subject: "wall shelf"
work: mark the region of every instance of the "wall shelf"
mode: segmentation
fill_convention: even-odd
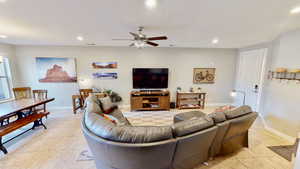
[[[283,72],[269,71],[268,78],[271,80],[275,79],[282,80],[296,81],[300,81],[300,72]]]

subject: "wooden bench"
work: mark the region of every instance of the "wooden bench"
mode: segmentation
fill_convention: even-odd
[[[42,119],[44,117],[50,114],[49,112],[41,112],[37,113],[34,113],[17,120],[6,125],[0,127],[0,150],[7,154],[7,152],[6,148],[2,145],[21,135],[30,130],[32,130],[36,128],[34,127],[42,126],[46,129],[47,129],[45,125],[43,124]],[[6,142],[2,143],[2,137],[14,131],[31,123],[33,122],[34,123],[32,128],[29,129],[8,140]]]

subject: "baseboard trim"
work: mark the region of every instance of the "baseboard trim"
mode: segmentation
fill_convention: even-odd
[[[272,133],[281,137],[291,142],[295,142],[296,140],[296,138],[283,133],[273,128],[266,126],[265,125],[265,129],[270,132],[272,132]]]
[[[296,137],[293,137],[283,133],[273,128],[268,125],[267,124],[264,118],[260,113],[259,115],[262,120],[265,130],[266,130],[272,133],[285,139],[291,142],[295,142],[296,141]]]
[[[49,110],[61,110],[72,109],[72,107],[70,106],[56,106],[54,107],[48,107]]]
[[[207,103],[206,106],[224,106],[231,105],[234,103]]]

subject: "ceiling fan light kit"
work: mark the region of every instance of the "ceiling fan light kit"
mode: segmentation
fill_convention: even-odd
[[[115,40],[125,40],[132,41],[134,42],[129,45],[130,47],[143,48],[147,46],[145,45],[149,45],[155,47],[159,46],[159,44],[151,41],[163,40],[167,40],[168,39],[167,36],[164,36],[150,37],[149,38],[144,34],[142,32],[144,28],[145,27],[139,27],[137,33],[129,32],[129,34],[133,36],[133,39],[112,39]]]

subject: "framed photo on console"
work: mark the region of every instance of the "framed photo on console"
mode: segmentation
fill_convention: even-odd
[[[193,83],[196,84],[213,84],[215,81],[215,76],[216,68],[194,68],[193,79]]]

